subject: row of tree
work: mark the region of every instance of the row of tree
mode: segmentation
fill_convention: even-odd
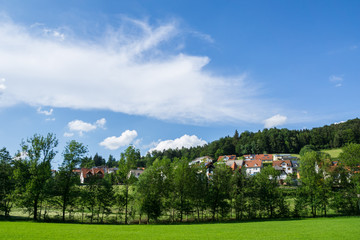
[[[58,141],[52,133],[45,136],[35,135],[21,144],[22,152],[13,158],[5,148],[0,150],[0,212],[9,217],[13,206],[24,209],[35,219],[48,219],[50,210],[58,212],[64,222],[68,213],[68,219],[73,219],[75,214],[81,214],[82,222],[86,216],[92,223],[95,219],[100,222],[109,221],[121,221],[128,224],[129,218],[141,221],[142,217],[148,221],[157,221],[162,218],[171,221],[183,221],[185,217],[199,221],[208,219],[219,220],[234,217],[239,219],[287,217],[292,216],[327,215],[329,210],[341,214],[359,214],[360,174],[360,144],[349,144],[344,147],[336,167],[328,156],[308,148],[301,152],[299,187],[279,187],[277,177],[280,173],[271,167],[266,167],[259,173],[254,176],[248,176],[239,170],[234,172],[224,164],[217,164],[210,178],[206,174],[205,166],[190,166],[188,158],[157,158],[138,179],[128,173],[138,164],[138,150],[131,145],[121,154],[116,174],[107,174],[103,179],[93,175],[85,185],[79,185],[79,176],[73,171],[87,155],[87,148],[82,144],[71,140],[62,152],[63,162],[55,174],[51,169],[51,162],[55,157]]]

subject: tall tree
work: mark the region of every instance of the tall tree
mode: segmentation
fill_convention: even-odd
[[[80,163],[82,159],[88,151],[86,147],[81,143],[71,140],[73,141],[68,142],[62,155],[64,159],[62,164],[59,168],[59,170],[56,176],[56,190],[61,198],[62,218],[65,223],[65,213],[67,206],[71,203],[75,196],[76,190],[75,186],[79,181],[79,176],[73,171]]]
[[[241,172],[236,170],[231,179],[231,197],[233,200],[233,206],[235,210],[236,221],[243,218],[243,213],[245,209],[246,198],[245,197],[245,190],[247,180],[245,171]]]
[[[308,151],[301,157],[300,162],[300,179],[302,184],[299,190],[302,194],[301,197],[305,198],[305,200],[311,208],[311,212],[313,217],[317,217],[317,209],[322,207],[323,209],[325,206],[325,212],[328,203],[328,199],[329,195],[328,193],[331,189],[329,187],[329,182],[325,180],[327,172],[326,170],[328,166],[329,159],[329,155],[319,153],[314,151]]]
[[[107,163],[106,161],[106,165],[108,168],[112,168],[117,166],[118,164],[115,158],[110,154]]]
[[[188,163],[187,159],[180,159],[174,167],[173,181],[174,187],[174,203],[175,207],[178,211],[180,216],[180,222],[182,222],[184,212],[190,212],[191,208],[191,195],[194,185],[195,176],[195,172],[191,168]]]
[[[342,201],[347,201],[342,204],[345,209],[347,213],[356,214],[360,214],[360,200],[359,196],[360,192],[360,144],[356,144],[352,143],[347,145],[343,148],[343,152],[339,155],[340,163],[340,167],[342,170],[342,180],[340,183],[346,191],[345,192],[342,197]]]
[[[0,212],[4,213],[5,217],[8,217],[10,213],[13,204],[15,188],[15,183],[13,175],[13,167],[11,163],[11,157],[9,153],[6,149],[7,148],[3,148],[1,149],[0,150]]]
[[[93,159],[95,166],[104,166],[105,164],[105,159],[101,156],[97,154],[99,153],[96,153],[94,157],[93,158]]]
[[[29,178],[26,183],[26,190],[24,194],[23,194],[25,206],[32,211],[34,220],[38,220],[38,208],[40,203],[46,196],[47,191],[46,186],[47,181],[51,178],[51,162],[54,158],[57,152],[55,149],[58,144],[58,140],[54,134],[49,133],[46,137],[36,134],[21,144],[22,150],[26,157],[26,161],[28,162],[29,166]]]
[[[208,196],[207,202],[212,214],[212,220],[214,221],[219,212],[219,210],[222,217],[227,215],[230,209],[230,206],[228,201],[230,198],[231,182],[232,170],[224,164],[218,164],[213,172],[212,179],[209,181]]]
[[[122,184],[123,186],[124,187],[120,189],[121,192],[118,199],[123,201],[118,201],[118,205],[119,204],[125,207],[125,224],[129,223],[128,222],[128,213],[129,193],[129,189],[132,184],[136,181],[136,177],[129,173],[131,169],[136,168],[137,164],[137,162],[140,158],[140,151],[133,146],[131,144],[122,154],[121,152],[121,157],[119,163],[119,168],[117,172],[117,174],[118,182]]]

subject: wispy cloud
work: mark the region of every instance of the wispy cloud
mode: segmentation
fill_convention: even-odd
[[[350,45],[350,50],[357,50],[358,49],[358,45],[352,45],[351,47]]]
[[[128,145],[131,144],[138,135],[136,131],[137,130],[126,130],[118,137],[115,136],[109,137],[103,140],[99,145],[111,150],[116,150],[120,148]]]
[[[51,109],[47,111],[48,110],[42,110],[42,108],[40,107],[38,108],[37,109],[37,113],[40,114],[44,115],[49,116],[53,114],[53,110],[51,107]]]
[[[73,137],[74,135],[74,133],[70,132],[65,132],[63,136],[66,137]]]
[[[98,128],[105,128],[106,121],[105,118],[103,118],[98,120],[94,123],[94,124],[82,121],[83,120],[75,120],[68,123],[68,128],[70,132],[71,133],[67,132],[63,135],[66,137],[70,137],[74,135],[72,133],[78,132],[77,133],[81,136],[82,136],[84,132],[89,132],[94,130]]]
[[[98,109],[152,117],[159,119],[196,123],[213,122],[262,122],[262,115],[271,113],[275,105],[260,97],[256,83],[251,83],[245,73],[232,76],[221,76],[203,68],[211,61],[208,56],[195,56],[169,50],[163,51],[166,46],[165,42],[172,41],[181,30],[176,22],[169,22],[156,25],[151,25],[145,21],[124,18],[119,28],[111,28],[102,36],[96,36],[97,41],[90,41],[74,37],[68,38],[49,30],[53,37],[38,34],[33,28],[17,24],[9,20],[0,20],[0,71],[7,80],[6,91],[3,92],[0,107],[5,107],[20,103],[25,103],[36,106],[63,107],[77,109]],[[210,40],[209,36],[202,35]]]
[[[203,146],[208,143],[206,141],[199,138],[195,135],[190,136],[185,134],[181,137],[173,140],[167,140],[158,142],[155,147],[149,150],[149,152],[155,151],[162,151],[168,149],[177,149],[194,147],[199,146]]]
[[[343,76],[333,75],[332,74],[329,78],[329,81],[334,84],[335,87],[341,87],[342,85],[343,80],[344,82]]]

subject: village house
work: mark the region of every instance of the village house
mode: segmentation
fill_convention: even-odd
[[[130,178],[131,175],[137,178],[139,178],[139,177],[145,170],[145,168],[139,168],[135,169],[131,169],[128,174],[127,177],[128,178]]]
[[[236,155],[226,155],[222,156],[219,156],[217,161],[220,162],[225,162],[231,160],[236,160]]]
[[[205,166],[206,170],[206,175],[209,179],[212,176],[214,167],[213,162],[214,161],[211,157],[207,156],[203,156],[195,159],[189,163],[189,166],[201,166],[201,165]]]
[[[245,161],[246,160],[255,160],[255,154],[251,154],[247,155],[243,155]]]
[[[103,178],[105,174],[106,170],[104,167],[94,167],[89,169],[87,168],[81,168],[80,173],[80,183],[82,184],[86,183],[87,179],[92,178],[90,177],[97,176],[99,178]]]
[[[192,165],[198,165],[202,164],[213,163],[213,159],[211,157],[207,156],[201,156],[203,157],[199,157],[193,160],[189,163],[190,167]]]
[[[255,155],[255,160],[259,160],[263,162],[264,163],[271,163],[273,161],[273,157],[272,154],[259,154]]]
[[[285,180],[288,175],[294,173],[291,161],[289,160],[276,160],[278,161],[273,161],[272,165],[276,171],[281,171],[279,178],[279,180]]]
[[[244,161],[243,166],[246,170],[246,174],[249,175],[254,175],[260,172],[263,165],[261,160],[252,160],[248,161]]]
[[[233,171],[237,170],[241,170],[242,166],[243,166],[244,160],[230,160],[225,163],[225,164],[230,167]]]

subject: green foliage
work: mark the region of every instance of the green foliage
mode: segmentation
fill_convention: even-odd
[[[221,164],[216,167],[214,171],[211,179],[208,184],[207,204],[212,214],[212,220],[216,220],[218,214],[220,213],[221,217],[226,217],[230,209],[230,205],[228,200],[230,199],[231,185],[231,181],[232,171],[225,164]]]
[[[18,191],[21,195],[22,205],[27,208],[29,212],[33,213],[34,220],[37,220],[38,212],[38,207],[41,201],[44,200],[49,193],[48,183],[51,178],[51,162],[57,153],[54,149],[58,146],[58,141],[54,135],[49,133],[46,137],[36,134],[21,144],[22,152],[26,154],[26,157],[25,161],[28,162],[20,167],[28,167],[27,173],[29,174],[25,179],[22,173],[14,175],[19,178],[19,182],[25,185],[21,187],[22,192]]]
[[[302,148],[301,149],[300,151],[299,154],[302,158],[305,154],[305,153],[310,152],[317,151],[315,147],[312,145],[306,145]]]
[[[15,189],[15,182],[13,178],[13,166],[11,163],[11,157],[9,153],[6,149],[7,148],[3,148],[1,149],[0,150],[0,213],[2,213],[7,217],[9,216],[11,209],[13,205]]]
[[[63,221],[65,221],[65,213],[67,206],[73,202],[75,198],[77,192],[75,186],[79,181],[79,176],[73,171],[75,168],[81,161],[84,156],[88,151],[86,147],[81,143],[79,143],[73,140],[68,142],[62,155],[64,159],[62,165],[60,166],[55,178],[55,195],[59,196],[59,203],[62,208],[62,212],[63,216],[62,217]]]
[[[186,157],[190,159],[206,155],[216,159],[222,155],[228,155],[235,154],[240,156],[246,154],[279,153],[288,153],[295,154],[299,153],[302,148],[310,144],[314,150],[321,149],[339,148],[344,146],[348,143],[360,143],[360,119],[356,118],[343,123],[330,125],[312,129],[294,130],[272,128],[270,129],[264,129],[255,133],[253,132],[245,131],[240,134],[236,131],[233,137],[228,136],[212,142],[204,146],[194,147],[187,149],[169,149],[161,152],[157,151],[152,152],[146,159],[150,163],[156,159],[166,157],[172,159]]]

